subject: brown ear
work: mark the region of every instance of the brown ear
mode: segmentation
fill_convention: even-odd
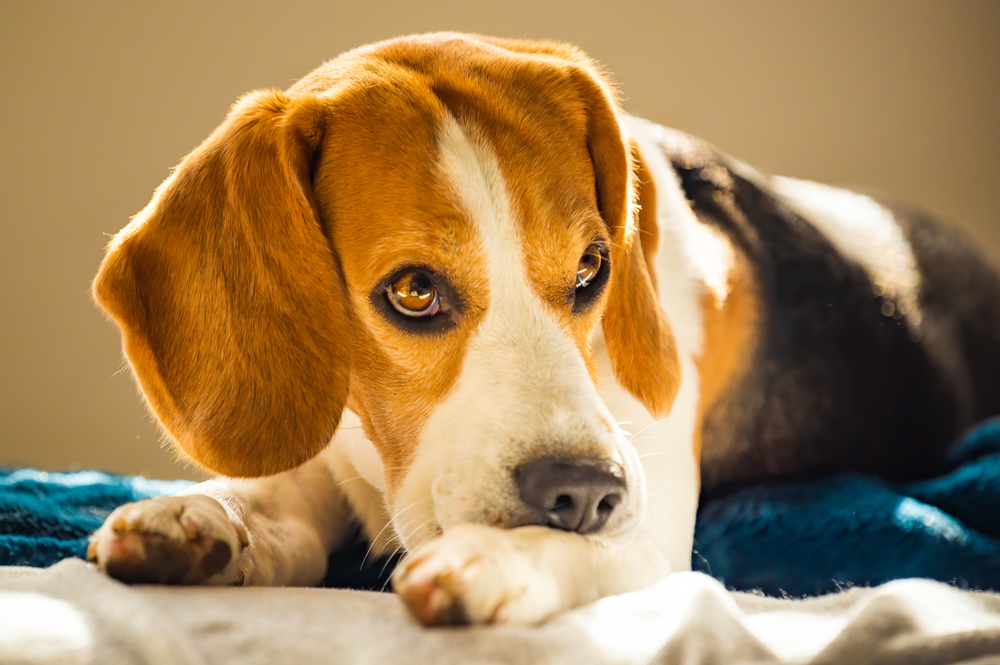
[[[655,223],[655,191],[648,190],[647,214],[640,215],[633,210],[634,190],[637,183],[610,95],[605,87],[592,76],[583,84],[590,87],[587,99],[592,100],[588,109],[588,146],[594,164],[598,204],[602,217],[612,230],[610,293],[603,320],[603,327],[612,367],[618,382],[642,402],[654,416],[667,416],[679,386],[680,366],[672,329],[661,310],[642,246],[654,247],[657,234]],[[638,162],[638,174],[648,173]],[[636,150],[635,159],[642,160]]]
[[[330,442],[348,395],[350,343],[342,281],[331,247],[322,231],[311,188],[311,160],[324,131],[324,109],[316,98],[290,98],[278,92],[253,92],[236,103],[225,122],[162,183],[149,205],[113,238],[94,284],[95,298],[120,324],[125,350],[144,393],[157,416],[185,453],[211,470],[233,476],[259,476],[283,471],[307,461]]]

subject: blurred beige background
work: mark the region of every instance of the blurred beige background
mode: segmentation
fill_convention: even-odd
[[[213,130],[238,95],[253,88],[287,86],[326,59],[357,45],[403,34],[445,29],[574,41],[616,73],[630,112],[703,136],[735,156],[770,171],[830,182],[878,188],[917,202],[964,227],[996,251],[1000,251],[1000,221],[995,200],[1000,190],[1000,5],[999,1],[691,0],[642,3],[520,0],[485,5],[462,1],[386,2],[381,0],[304,2],[55,2],[0,2],[0,68],[3,84],[0,123],[0,465],[30,465],[51,470],[91,468],[164,477],[192,476],[161,445],[122,360],[117,329],[90,303],[88,288],[109,237],[143,206],[174,164]]]

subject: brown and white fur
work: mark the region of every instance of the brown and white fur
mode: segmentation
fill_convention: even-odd
[[[968,364],[967,320],[993,299],[946,303],[965,273],[935,269],[951,257],[925,261],[941,244],[922,222],[906,222],[870,197],[801,181],[767,178],[688,136],[624,115],[603,75],[581,51],[566,45],[438,33],[400,39],[354,50],[322,66],[288,90],[253,92],[236,103],[225,122],[174,171],[142,212],[113,239],[94,286],[97,300],[121,326],[125,350],[149,404],[180,450],[222,476],[181,494],[122,506],[92,537],[88,555],[103,570],[124,580],[195,584],[312,585],[323,579],[328,557],[360,523],[376,554],[402,549],[409,554],[394,576],[395,589],[423,623],[540,622],[554,613],[689,569],[698,492],[758,479],[853,468],[916,476],[940,459],[945,441],[973,418],[996,409],[995,377]],[[609,518],[592,533],[552,528],[523,502],[518,477],[538,459],[603,465],[624,483]],[[387,279],[414,266],[434,275],[443,310],[428,320],[407,321],[386,304]],[[601,286],[586,294],[574,288],[579,259],[595,241],[610,249]],[[884,418],[897,418],[896,439],[872,443],[867,437]],[[967,264],[968,280],[996,285],[992,271]],[[989,303],[991,320],[981,327],[984,352],[1000,317]]]

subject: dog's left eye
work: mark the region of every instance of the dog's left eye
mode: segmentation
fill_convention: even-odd
[[[605,260],[604,256],[606,251],[603,246],[597,243],[591,243],[587,248],[580,260],[577,271],[576,288],[581,289],[588,287],[596,279],[600,272]]]
[[[435,315],[440,309],[440,303],[436,287],[430,277],[425,272],[415,270],[404,273],[389,285],[387,289],[387,297],[394,308],[402,314],[412,317],[425,317]]]

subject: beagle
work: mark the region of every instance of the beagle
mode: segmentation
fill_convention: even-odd
[[[904,479],[930,472],[954,434],[977,418],[1000,411],[1000,286],[996,272],[967,245],[918,214],[904,215],[868,196],[805,181],[764,176],[693,137],[623,114],[608,80],[585,54],[569,45],[445,33],[402,38],[350,51],[318,68],[285,92],[257,91],[240,98],[218,130],[184,159],[143,210],[112,240],[93,287],[96,299],[121,327],[124,349],[148,403],[184,456],[223,476],[182,493],[119,507],[91,538],[87,556],[102,570],[124,581],[224,585],[312,585],[323,579],[328,557],[360,524],[376,553],[407,552],[393,579],[396,591],[421,623],[533,623],[600,597],[641,587],[690,565],[697,497],[735,484],[855,469]]]

